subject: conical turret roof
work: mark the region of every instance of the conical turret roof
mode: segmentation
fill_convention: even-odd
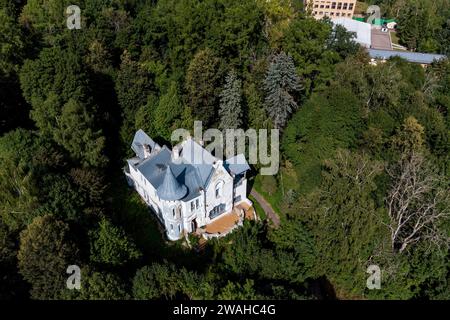
[[[175,177],[170,167],[171,166],[167,166],[166,171],[163,182],[157,189],[157,195],[163,200],[173,201],[182,199],[187,193],[187,189],[185,185],[181,184]]]

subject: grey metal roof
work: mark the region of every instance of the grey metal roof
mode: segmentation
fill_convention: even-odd
[[[174,200],[189,201],[200,196],[201,190],[205,190],[214,172],[214,165],[218,159],[191,138],[184,141],[176,147],[180,153],[177,160],[172,160],[172,151],[166,146],[160,147],[149,137],[141,129],[136,133],[132,147],[139,156],[128,160],[150,183],[157,191],[158,196],[164,200]],[[225,161],[224,165],[227,170],[235,175],[242,173],[250,169],[250,168],[242,153]],[[144,159],[143,144],[149,144],[153,151],[151,156]]]
[[[186,186],[187,192],[185,196],[180,200],[185,201],[189,201],[199,196],[200,194],[200,190],[204,188],[204,182],[200,176],[199,171],[196,167],[188,163],[182,162],[178,163],[174,163],[171,158],[171,150],[164,146],[164,147],[153,156],[143,161],[135,167],[136,169],[141,172],[157,191],[163,182],[165,177],[166,167],[170,166],[172,173],[178,182]]]
[[[214,170],[213,165],[218,159],[216,158],[209,152],[191,138],[181,143],[179,146],[181,148],[180,155],[185,164],[186,163],[194,167],[202,181],[202,185],[205,189],[209,181],[211,175]]]
[[[173,201],[182,199],[187,193],[187,187],[179,182],[175,177],[169,165],[165,169],[164,179],[161,185],[157,189],[157,195],[163,200],[168,200]]]
[[[382,50],[376,49],[368,49],[369,54],[371,58],[378,59],[382,59],[386,60],[392,57],[396,56],[404,59],[410,62],[424,64],[430,64],[436,60],[439,60],[447,58],[445,55],[420,53],[405,51]]]
[[[155,147],[160,148],[160,146],[151,139],[143,130],[139,129],[136,133],[133,140],[131,147],[136,154],[140,159],[144,159],[144,144],[148,144],[151,147],[152,151]]]
[[[240,174],[248,170],[250,170],[250,167],[247,162],[244,155],[242,154],[237,155],[237,156],[230,158],[224,162],[224,165],[227,170],[233,174],[236,175]]]

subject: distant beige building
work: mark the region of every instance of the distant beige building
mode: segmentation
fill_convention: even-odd
[[[353,16],[356,4],[356,0],[342,0],[338,1],[322,0],[304,0],[305,8],[310,11],[315,18],[320,19],[326,16],[331,18],[340,17],[345,17],[352,18]]]

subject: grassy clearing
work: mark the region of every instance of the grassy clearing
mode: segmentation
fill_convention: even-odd
[[[391,38],[391,42],[394,44],[400,45],[399,44],[399,37],[398,37],[396,32],[392,32],[391,30],[390,34]]]
[[[290,189],[298,191],[299,183],[296,171],[290,162],[285,161],[281,167],[277,176],[263,176],[259,175],[255,177],[253,186],[269,203],[282,220],[283,218],[283,208],[285,205],[285,195]]]
[[[249,199],[253,202],[253,207],[257,215],[261,220],[265,220],[267,217],[265,212],[253,196],[249,195]]]

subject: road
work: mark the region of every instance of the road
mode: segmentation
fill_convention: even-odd
[[[280,224],[280,219],[278,215],[273,209],[269,203],[265,200],[265,198],[261,195],[253,188],[250,193],[256,200],[260,205],[265,212],[267,217],[272,221],[275,227],[278,227]]]

